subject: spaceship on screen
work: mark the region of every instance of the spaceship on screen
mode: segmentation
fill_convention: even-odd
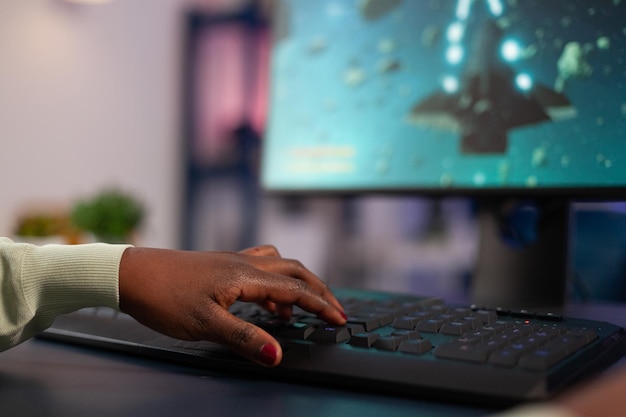
[[[442,89],[419,101],[410,111],[409,120],[416,125],[458,133],[461,137],[460,152],[467,154],[498,154],[507,152],[509,130],[524,126],[567,119],[576,116],[576,111],[569,99],[562,93],[551,88],[532,81],[531,77],[518,74],[507,64],[502,56],[503,32],[492,15],[487,14],[476,23],[474,34],[466,63],[458,80],[449,80]]]

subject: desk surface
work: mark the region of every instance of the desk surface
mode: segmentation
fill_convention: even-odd
[[[346,391],[260,380],[238,378],[116,354],[35,339],[0,354],[0,402],[3,415],[48,417],[149,416],[255,416],[264,415],[276,417],[291,416],[305,417],[358,415],[362,417],[379,416],[385,417],[406,416],[432,417],[437,416],[484,416],[491,410]],[[626,324],[626,307],[592,307],[578,309],[578,316],[610,321],[622,325]]]
[[[362,417],[428,416],[483,416],[487,410],[404,399],[259,380],[251,380],[232,378],[223,374],[200,373],[191,369],[109,353],[58,344],[41,340],[33,340],[0,354],[0,402],[3,415],[48,417],[149,416],[153,417],[168,416],[266,416],[279,417],[283,416],[324,417],[355,415]]]

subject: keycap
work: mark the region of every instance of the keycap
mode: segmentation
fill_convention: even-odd
[[[421,322],[419,318],[405,316],[400,318],[396,318],[392,324],[392,327],[397,329],[414,330],[419,322]]]
[[[401,336],[382,336],[374,342],[372,346],[377,349],[383,350],[394,351],[399,347],[400,343],[408,338]]]
[[[501,366],[512,367],[516,365],[518,360],[521,356],[522,352],[509,349],[502,349],[504,350],[495,351],[490,354],[488,358],[488,362],[494,365]]]
[[[492,323],[498,320],[498,316],[495,310],[477,310],[472,313],[472,316],[481,319],[484,324],[487,324]]]
[[[439,333],[450,335],[456,335],[460,336],[472,330],[472,327],[471,323],[465,322],[451,322],[443,325]]]
[[[420,333],[418,331],[406,330],[396,330],[391,333],[392,336],[399,336],[404,337],[408,339],[420,339],[421,337]]]
[[[423,320],[419,322],[416,328],[417,330],[430,333],[437,333],[445,323],[443,320],[427,319],[428,320]]]
[[[348,329],[344,327],[332,327],[322,327],[318,328],[310,335],[308,339],[320,343],[340,343],[347,342],[350,338],[350,334]]]
[[[365,332],[365,329],[363,325],[355,323],[348,323],[344,326],[349,330],[350,335],[352,335]]]
[[[478,329],[480,330],[476,330],[466,333],[464,337],[480,339],[481,340],[485,340],[490,338],[494,335],[493,331],[486,329]]]
[[[576,351],[588,343],[586,337],[579,334],[571,334],[569,333],[563,336],[560,336],[550,341],[545,345],[546,349],[550,349],[555,348],[562,346],[568,354],[570,354]]]
[[[280,338],[291,339],[304,340],[310,336],[316,329],[314,325],[306,323],[297,322],[295,323],[290,323],[289,325],[276,329],[275,335]]]
[[[596,331],[593,329],[582,328],[580,329],[575,329],[571,330],[566,333],[569,336],[574,336],[583,338],[585,341],[590,342],[594,340],[598,337]]]
[[[528,354],[523,355],[519,360],[518,366],[523,369],[540,371],[548,369],[563,359],[568,356],[566,346],[555,346],[551,347],[538,349]]]
[[[473,345],[465,344],[454,342],[450,342],[437,346],[434,351],[434,355],[439,358],[462,360],[470,362],[484,363],[487,361],[489,354],[489,350],[484,348],[477,347]]]
[[[409,339],[411,340],[406,340],[402,342],[398,348],[398,351],[405,353],[414,354],[422,354],[427,352],[432,349],[432,344],[430,340],[426,339]]]
[[[353,334],[350,339],[349,344],[357,347],[361,347],[368,348],[372,346],[374,342],[380,338],[380,334],[376,333],[367,333],[361,332],[363,333]]]
[[[381,323],[379,319],[375,317],[352,316],[348,316],[347,322],[353,324],[359,324],[363,326],[367,332],[374,330],[381,327]]]
[[[287,327],[287,323],[285,321],[277,319],[266,318],[264,319],[255,321],[255,324],[270,334],[275,335],[283,329]]]

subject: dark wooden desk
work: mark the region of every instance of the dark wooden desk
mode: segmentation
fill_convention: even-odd
[[[121,355],[64,345],[41,340],[33,340],[0,354],[0,409],[5,416],[26,417],[88,417],[111,416],[119,417],[210,416],[214,417],[233,416],[266,416],[331,417],[335,416],[384,417],[484,416],[487,410],[427,402],[259,380],[236,379],[223,374],[213,374]]]

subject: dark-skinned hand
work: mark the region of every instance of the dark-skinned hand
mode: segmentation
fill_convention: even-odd
[[[236,301],[255,302],[284,318],[289,318],[293,304],[315,314],[327,322],[336,325],[345,325],[346,318],[342,307],[325,284],[298,261],[282,258],[274,246],[255,247],[238,252],[204,252],[130,247],[124,253],[120,262],[119,277],[120,309],[150,328],[169,336],[184,340],[204,340],[220,343],[252,361],[267,366],[277,366],[282,358],[282,351],[278,342],[265,331],[232,315],[227,309]]]

